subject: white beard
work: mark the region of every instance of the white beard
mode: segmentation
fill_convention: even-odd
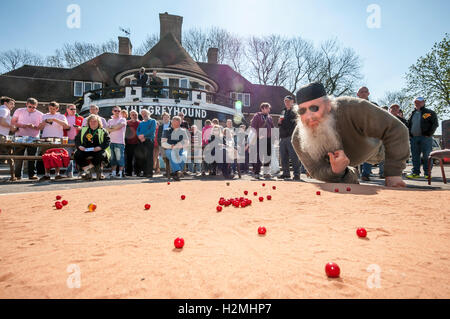
[[[333,113],[329,113],[323,121],[314,130],[306,126],[299,119],[298,124],[300,136],[300,144],[302,151],[309,154],[313,160],[319,160],[329,153],[341,149],[343,149],[341,140],[336,130],[336,120]]]

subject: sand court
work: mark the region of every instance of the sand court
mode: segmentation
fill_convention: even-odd
[[[450,298],[450,223],[448,218],[450,203],[449,191],[409,189],[397,190],[365,185],[352,185],[348,192],[345,184],[294,183],[275,181],[231,181],[228,187],[224,181],[184,181],[176,183],[148,183],[7,195],[0,197],[0,298]],[[226,198],[245,197],[252,199],[252,206],[237,209],[231,205],[218,212],[216,208],[221,196]],[[324,270],[326,262],[337,262],[342,273],[338,279],[327,278]],[[69,202],[59,211],[53,206],[58,195]],[[173,240],[181,236],[185,241],[184,249],[175,249]],[[367,238],[358,238],[355,230],[363,226],[367,231]],[[88,203],[97,204],[96,212],[88,212]],[[258,235],[259,226],[267,227],[266,235]],[[143,207],[147,203],[152,205],[148,211]],[[259,203],[258,196],[264,196],[264,201]]]

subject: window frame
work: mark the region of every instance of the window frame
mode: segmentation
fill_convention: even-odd
[[[84,82],[83,89],[83,93],[85,93],[89,91],[93,90],[93,82]],[[86,90],[86,85],[89,84],[91,85],[91,89],[90,90]]]
[[[75,97],[80,97],[84,96],[84,85],[83,81],[74,81],[74,91],[73,93]],[[76,88],[77,90],[77,84],[80,84],[81,82],[81,94],[77,94]]]
[[[93,87],[93,91],[94,90],[102,89],[103,87],[102,83],[100,82],[93,82],[92,89]],[[96,84],[97,85],[101,86],[99,88],[95,88]]]

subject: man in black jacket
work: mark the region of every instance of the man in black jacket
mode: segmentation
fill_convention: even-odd
[[[148,75],[145,73],[145,69],[146,68],[142,67],[139,72],[135,75],[135,77],[137,81],[137,85],[140,86],[146,86],[147,84],[148,79]]]
[[[408,121],[408,126],[410,134],[411,155],[412,155],[413,168],[412,173],[406,176],[408,178],[413,179],[420,178],[421,153],[423,156],[423,167],[425,178],[428,178],[428,157],[432,149],[432,136],[439,125],[436,113],[433,111],[425,107],[425,101],[423,97],[417,97],[414,102],[415,106],[415,110],[412,113]]]
[[[295,151],[292,145],[291,140],[293,132],[296,126],[297,114],[293,109],[294,101],[294,97],[290,96],[285,96],[284,101],[285,107],[282,112],[278,122],[279,127],[280,139],[280,154],[283,174],[278,178],[286,179],[291,178],[289,167],[289,160],[291,160],[293,165],[294,173],[294,180],[300,180],[300,174],[301,164]]]

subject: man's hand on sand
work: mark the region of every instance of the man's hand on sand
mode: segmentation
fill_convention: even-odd
[[[406,187],[406,183],[403,181],[401,176],[387,176],[385,179],[385,185],[388,187]]]
[[[348,165],[349,165],[350,161],[346,155],[345,154],[343,150],[338,150],[333,153],[329,152],[328,154],[330,159],[330,162],[333,173],[338,174],[340,174],[344,172]]]

